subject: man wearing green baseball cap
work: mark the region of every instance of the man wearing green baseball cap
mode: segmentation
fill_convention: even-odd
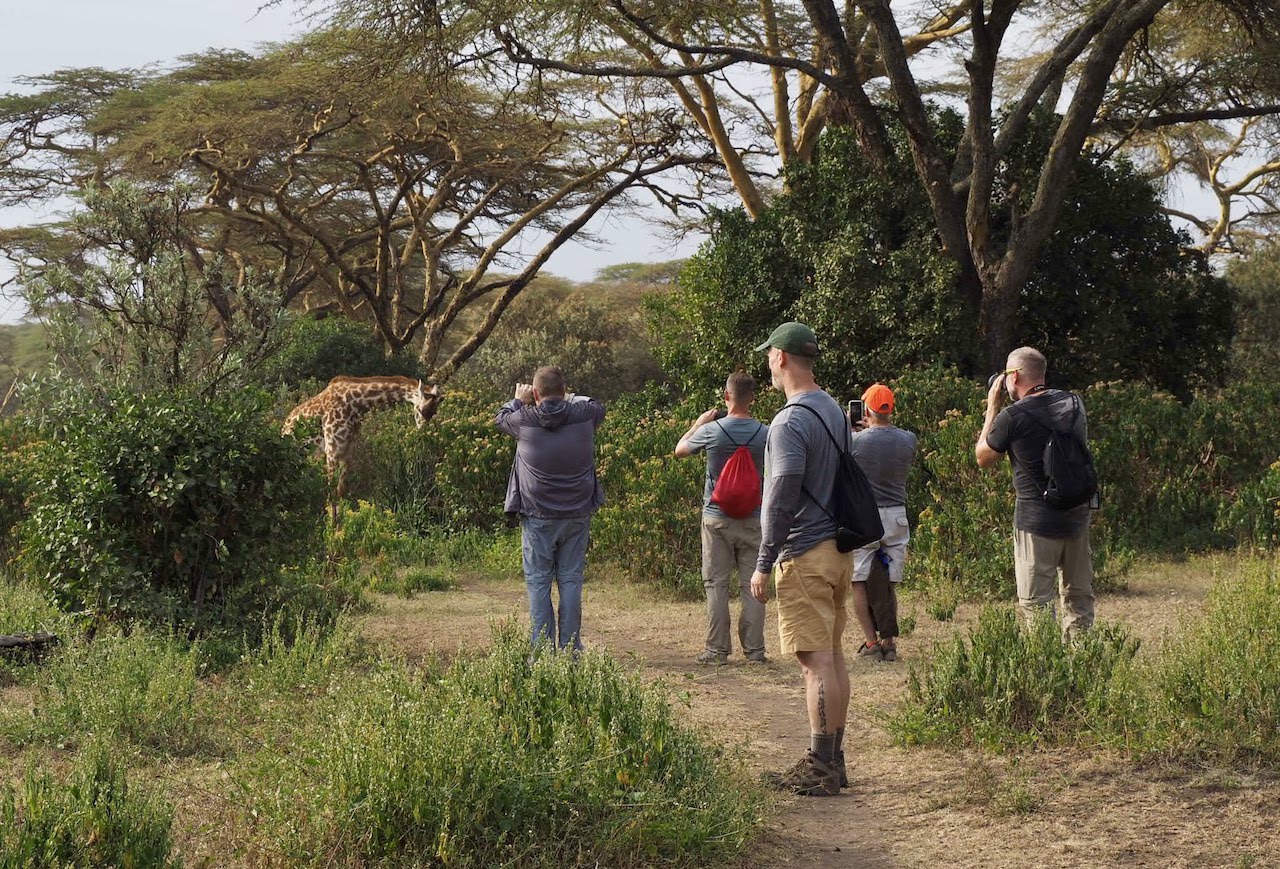
[[[815,332],[803,323],[791,322],[779,325],[757,350],[766,350],[774,387],[784,391],[788,402],[772,420],[766,443],[760,550],[751,583],[752,594],[763,603],[767,599],[770,576],[775,576],[781,653],[795,653],[804,675],[811,747],[791,769],[768,777],[775,787],[803,796],[836,796],[847,782],[842,744],[849,700],[849,678],[840,640],[847,620],[845,600],[850,586],[853,552],[840,552],[836,542],[838,527],[827,507],[831,502],[841,452],[850,450],[850,427],[839,404],[814,381],[813,366],[820,349]]]
[[[776,348],[791,354],[811,359],[819,355],[819,347],[816,336],[812,329],[804,324],[793,321],[782,324],[774,329],[766,341],[754,348],[758,352]]]

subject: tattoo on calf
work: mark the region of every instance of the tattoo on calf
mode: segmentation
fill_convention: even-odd
[[[819,718],[820,732],[825,734],[829,732],[827,721],[825,694],[825,681],[819,681],[818,686],[818,714]]]

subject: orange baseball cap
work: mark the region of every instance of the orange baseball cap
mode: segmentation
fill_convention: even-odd
[[[894,411],[895,396],[891,389],[884,384],[876,383],[867,389],[862,396],[864,404],[868,410],[882,414],[890,414]]]

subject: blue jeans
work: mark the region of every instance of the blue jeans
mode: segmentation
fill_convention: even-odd
[[[548,519],[523,516],[522,521],[522,560],[530,608],[531,640],[535,645],[543,639],[554,639],[558,648],[583,649],[580,638],[582,589],[586,553],[589,541],[590,516],[558,519]],[[551,585],[554,578],[559,597],[559,626],[551,602]]]

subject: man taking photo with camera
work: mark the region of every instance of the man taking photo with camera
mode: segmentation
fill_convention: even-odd
[[[1014,563],[1019,608],[1029,620],[1038,611],[1054,612],[1055,590],[1062,606],[1062,632],[1068,637],[1090,628],[1094,620],[1093,566],[1089,544],[1090,503],[1086,500],[1096,492],[1096,481],[1083,502],[1072,504],[1088,487],[1075,486],[1062,498],[1057,491],[1058,476],[1066,487],[1068,475],[1093,474],[1087,447],[1087,421],[1082,400],[1072,393],[1046,386],[1047,361],[1042,353],[1028,346],[1010,352],[1004,370],[990,379],[983,429],[974,448],[979,467],[991,468],[1007,453],[1011,459],[1016,495],[1014,518]],[[1063,467],[1047,468],[1046,458],[1064,452],[1087,459],[1089,467],[1081,469],[1058,460]],[[1004,408],[1006,396],[1014,402]]]

